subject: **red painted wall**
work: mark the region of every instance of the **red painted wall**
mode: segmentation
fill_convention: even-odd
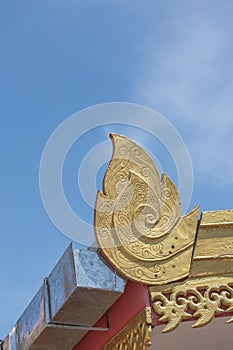
[[[111,308],[109,311],[110,319],[110,329],[107,331],[89,331],[85,337],[77,344],[74,350],[101,350],[106,343],[111,339],[135,316],[146,306],[149,306],[150,304],[148,292],[148,286],[143,284],[129,281],[127,283],[126,289],[124,293]],[[104,327],[106,326],[106,318],[104,315],[97,323],[95,326]]]

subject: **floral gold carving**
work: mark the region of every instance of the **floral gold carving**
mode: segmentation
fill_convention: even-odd
[[[103,350],[149,350],[151,343],[152,323],[151,308],[147,307],[136,316],[105,346]]]
[[[159,320],[161,322],[166,322],[167,324],[163,331],[166,332],[173,330],[179,325],[181,321],[186,320],[195,319],[195,323],[191,327],[200,327],[209,323],[216,315],[226,313],[233,313],[233,277],[221,277],[217,278],[207,277],[206,278],[189,280],[179,283],[174,283],[169,286],[157,287],[151,287],[149,288],[152,304],[155,312],[161,316]],[[226,322],[229,323],[233,322],[233,316]]]
[[[112,134],[111,137],[114,148],[113,156],[104,178],[103,192],[98,192],[96,201],[95,214],[95,231],[97,240],[103,254],[115,269],[129,279],[142,282],[151,285],[161,285],[184,278],[189,274],[195,239],[199,210],[199,206],[185,216],[181,217],[181,205],[178,190],[170,178],[164,173],[161,178],[153,161],[144,150],[131,140],[123,136]]]

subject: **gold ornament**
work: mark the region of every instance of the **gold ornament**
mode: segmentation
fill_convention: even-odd
[[[162,332],[168,332],[174,329],[184,320],[197,319],[191,327],[200,327],[206,325],[214,318],[216,314],[231,313],[233,312],[233,277],[218,277],[220,278],[205,277],[207,278],[186,280],[185,282],[178,283],[174,283],[169,286],[153,287],[149,287],[149,289],[152,305],[155,312],[161,316],[159,321],[164,322],[168,323]],[[229,323],[233,322],[233,316],[226,322]]]
[[[151,308],[147,307],[137,315],[106,345],[103,350],[131,350],[135,349],[140,350],[149,350],[150,346],[152,345],[151,341],[152,329],[152,323]]]
[[[111,138],[114,146],[113,156],[104,178],[103,192],[98,192],[96,201],[95,214],[95,231],[97,240],[104,255],[114,268],[129,279],[152,285],[161,285],[184,278],[189,274],[198,220],[199,206],[182,218],[181,213],[181,205],[178,190],[170,178],[164,173],[161,178],[157,169],[152,160],[144,150],[131,140],[123,136],[112,134]]]

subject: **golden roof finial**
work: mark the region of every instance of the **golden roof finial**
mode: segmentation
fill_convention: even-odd
[[[96,201],[95,216],[95,229],[96,237],[102,252],[110,263],[122,274],[130,279],[151,285],[164,284],[186,277],[189,273],[198,219],[199,207],[183,217],[181,215],[181,205],[178,190],[170,178],[164,173],[161,178],[157,169],[152,160],[144,150],[131,140],[121,135],[110,134],[114,147],[113,156],[104,178],[103,192],[98,192]]]

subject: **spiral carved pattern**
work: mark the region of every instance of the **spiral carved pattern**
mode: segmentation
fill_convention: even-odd
[[[95,229],[96,237],[102,252],[114,267],[128,278],[150,284],[164,284],[185,277],[189,272],[196,230],[199,208],[195,209],[185,216],[181,218],[181,205],[177,188],[169,177],[164,173],[161,178],[158,171],[148,154],[134,142],[123,136],[117,135],[111,135],[114,147],[113,156],[104,178],[103,192],[98,191],[95,212]]]

